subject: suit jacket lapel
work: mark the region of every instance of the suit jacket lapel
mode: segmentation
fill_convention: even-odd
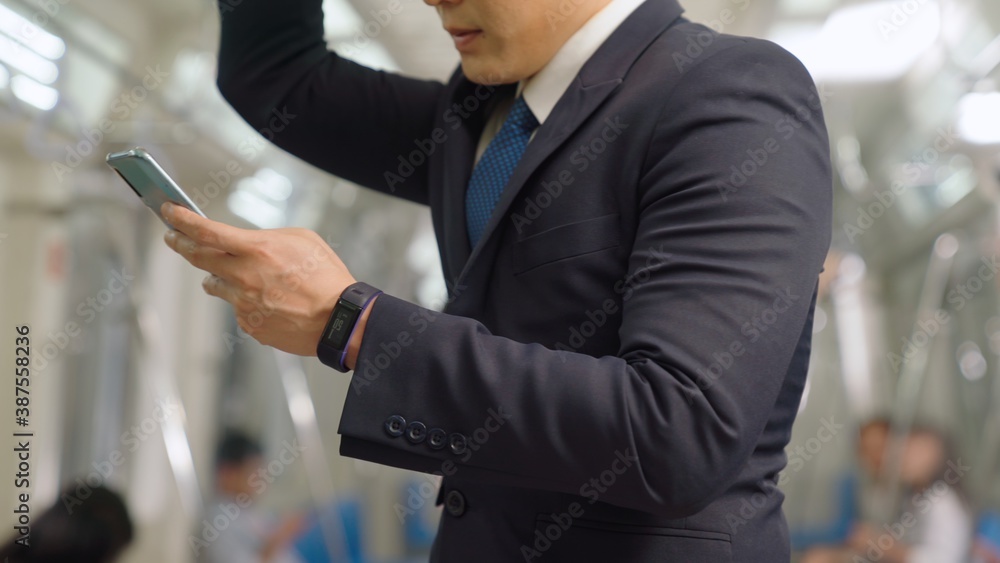
[[[648,0],[629,16],[588,61],[563,95],[544,124],[539,128],[509,181],[479,242],[470,252],[467,238],[464,203],[476,146],[485,120],[470,122],[462,129],[466,146],[461,149],[453,144],[444,162],[450,179],[444,203],[446,243],[450,255],[448,271],[457,286],[461,286],[479,262],[491,262],[496,248],[493,238],[511,206],[531,175],[602,103],[620,84],[631,66],[648,45],[682,14],[682,9],[676,0]],[[459,86],[456,93],[468,88]],[[470,83],[463,76],[460,80]]]

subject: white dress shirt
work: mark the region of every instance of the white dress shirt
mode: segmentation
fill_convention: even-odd
[[[588,60],[629,15],[646,0],[614,0],[593,16],[563,44],[550,61],[536,74],[518,84],[517,95],[523,95],[526,103],[539,123],[544,123],[562,96]],[[487,122],[479,141],[475,159],[477,163],[491,141],[499,131],[514,101],[510,99],[500,102]]]

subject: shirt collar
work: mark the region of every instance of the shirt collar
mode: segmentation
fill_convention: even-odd
[[[646,0],[612,0],[609,4],[593,16],[575,33],[562,46],[548,63],[535,75],[518,83],[517,95],[523,94],[526,103],[540,124],[545,122],[559,100],[585,64],[597,50],[631,13]]]

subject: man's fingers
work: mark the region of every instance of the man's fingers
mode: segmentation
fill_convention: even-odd
[[[261,322],[260,318],[254,320],[254,310],[247,308],[247,303],[245,299],[241,301],[241,292],[237,287],[219,276],[209,275],[202,280],[202,287],[206,294],[223,299],[233,306],[239,328],[248,334],[253,334]]]
[[[236,292],[234,288],[223,279],[215,275],[209,275],[204,278],[202,282],[202,286],[205,292],[209,295],[221,298],[231,304],[235,304]]]
[[[256,232],[249,230],[241,229],[205,218],[183,207],[168,202],[161,205],[161,213],[174,228],[201,245],[208,246],[235,255],[244,255],[250,252],[255,246]]]
[[[237,268],[235,263],[236,257],[222,250],[200,244],[180,231],[168,231],[164,238],[167,245],[195,267],[215,275],[226,277],[232,276]]]

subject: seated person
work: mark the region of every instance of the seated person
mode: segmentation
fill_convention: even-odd
[[[803,562],[821,562],[829,560],[828,552],[836,553],[843,550],[854,524],[870,516],[871,506],[885,497],[886,484],[883,473],[884,461],[889,435],[889,421],[885,418],[873,418],[860,426],[857,441],[857,451],[858,471],[849,472],[837,482],[836,505],[833,517],[826,526],[790,529],[790,539],[793,549],[804,553]]]
[[[191,541],[191,547],[200,563],[301,563],[301,558],[290,546],[304,527],[303,519],[298,516],[280,520],[258,506],[259,480],[255,480],[254,475],[264,464],[261,445],[240,432],[227,432],[221,441],[216,455],[216,497],[209,506]]]
[[[949,455],[948,441],[942,432],[928,427],[915,427],[909,434],[904,445],[900,467],[900,480],[904,488],[902,508],[896,521],[881,526],[863,525],[856,529],[849,543],[856,553],[868,556],[885,552],[881,560],[889,563],[964,563],[968,560],[973,532],[971,514],[957,487],[966,471],[953,455]]]
[[[965,471],[957,457],[949,455],[948,441],[940,431],[924,427],[916,427],[907,435],[903,448],[900,466],[900,480],[903,490],[901,506],[894,521],[877,523],[866,522],[856,525],[844,547],[811,551],[802,559],[803,563],[844,563],[860,560],[881,561],[887,563],[964,563],[968,560],[972,535],[972,518],[958,488]]]

